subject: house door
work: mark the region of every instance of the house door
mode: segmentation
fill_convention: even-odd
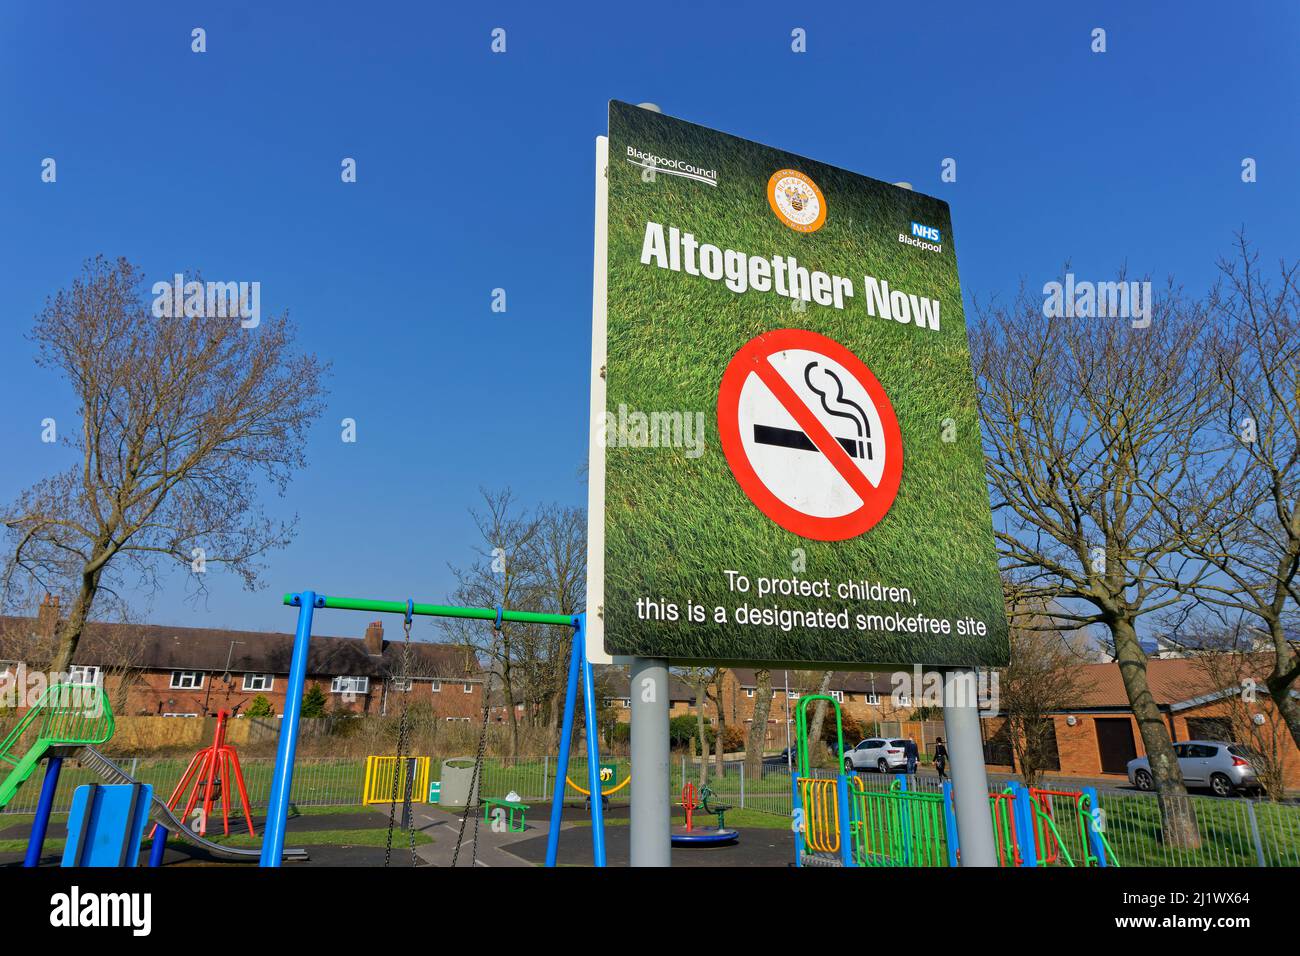
[[[1123,774],[1127,772],[1127,763],[1137,756],[1133,733],[1132,721],[1127,718],[1099,718],[1094,721],[1095,725],[1102,772],[1108,773]]]

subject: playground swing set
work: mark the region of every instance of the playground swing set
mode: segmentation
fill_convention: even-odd
[[[960,851],[951,781],[944,781],[939,792],[919,791],[907,774],[897,774],[887,791],[867,790],[858,774],[845,774],[842,720],[839,703],[833,697],[818,694],[801,698],[796,711],[798,771],[792,782],[796,866],[890,867],[895,866],[943,867],[959,865]],[[999,865],[1025,867],[1045,866],[1100,867],[1120,865],[1101,825],[1095,788],[1071,791],[1028,788],[1013,782],[1001,792],[988,795]],[[839,771],[833,776],[815,776],[810,764],[807,706],[824,700],[835,712]]]
[[[299,609],[287,691],[287,701],[279,740],[261,854],[261,866],[279,867],[285,833],[309,643],[314,613],[318,609],[352,610],[373,613],[398,613],[404,616],[403,678],[408,672],[411,621],[414,616],[421,616],[492,621],[497,630],[505,622],[571,627],[573,632],[558,764],[553,793],[546,859],[548,868],[556,865],[565,786],[572,783],[567,776],[579,687],[586,715],[596,714],[594,681],[585,650],[586,613],[562,614],[439,605],[336,597],[304,591],[284,595],[283,603]],[[485,693],[478,747],[452,862],[456,866],[469,817],[475,818],[470,865],[477,857],[479,809],[491,810],[490,804],[479,796],[489,718],[488,701]],[[399,801],[403,807],[403,818],[410,833],[413,864],[415,860],[414,830],[410,808],[414,792],[413,780],[400,787],[396,767],[415,764],[406,754],[406,703],[403,697],[394,770],[390,775],[389,850]],[[597,728],[594,719],[585,720],[589,792],[601,792]],[[606,866],[602,800],[593,800],[590,806],[594,866]]]

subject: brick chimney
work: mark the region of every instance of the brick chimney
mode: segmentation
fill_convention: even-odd
[[[60,598],[47,593],[38,609],[37,624],[37,634],[41,639],[53,641],[55,637],[60,615]]]
[[[364,637],[364,642],[367,652],[371,656],[381,656],[383,652],[383,635],[384,631],[382,621],[374,621],[367,625]]]

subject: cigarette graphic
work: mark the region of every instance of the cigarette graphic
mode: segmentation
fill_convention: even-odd
[[[818,451],[817,447],[803,431],[774,426],[754,424],[754,439],[756,443],[807,451]],[[863,442],[856,439],[836,437],[837,441],[852,458],[862,458],[864,453]],[[866,446],[866,454],[870,458],[870,447]]]
[[[843,383],[829,367],[822,370],[834,383],[836,392],[833,402],[840,408],[832,408],[827,390],[819,388],[813,383],[812,372],[820,364],[814,360],[805,367],[804,378],[810,390],[819,397],[822,407],[828,414],[851,421],[855,427],[858,437],[846,438],[836,436],[836,440],[851,458],[872,460],[873,456],[869,421],[862,407],[844,396]],[[803,431],[774,426],[754,424],[754,439],[757,443],[808,451],[818,451],[817,447]]]

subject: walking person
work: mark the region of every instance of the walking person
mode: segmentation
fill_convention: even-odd
[[[946,779],[946,766],[948,759],[948,753],[942,737],[937,737],[933,757],[934,761],[934,765],[941,781]]]
[[[919,756],[919,750],[916,743],[912,738],[908,738],[904,746],[904,754],[906,761],[906,774],[913,775],[916,773]]]

